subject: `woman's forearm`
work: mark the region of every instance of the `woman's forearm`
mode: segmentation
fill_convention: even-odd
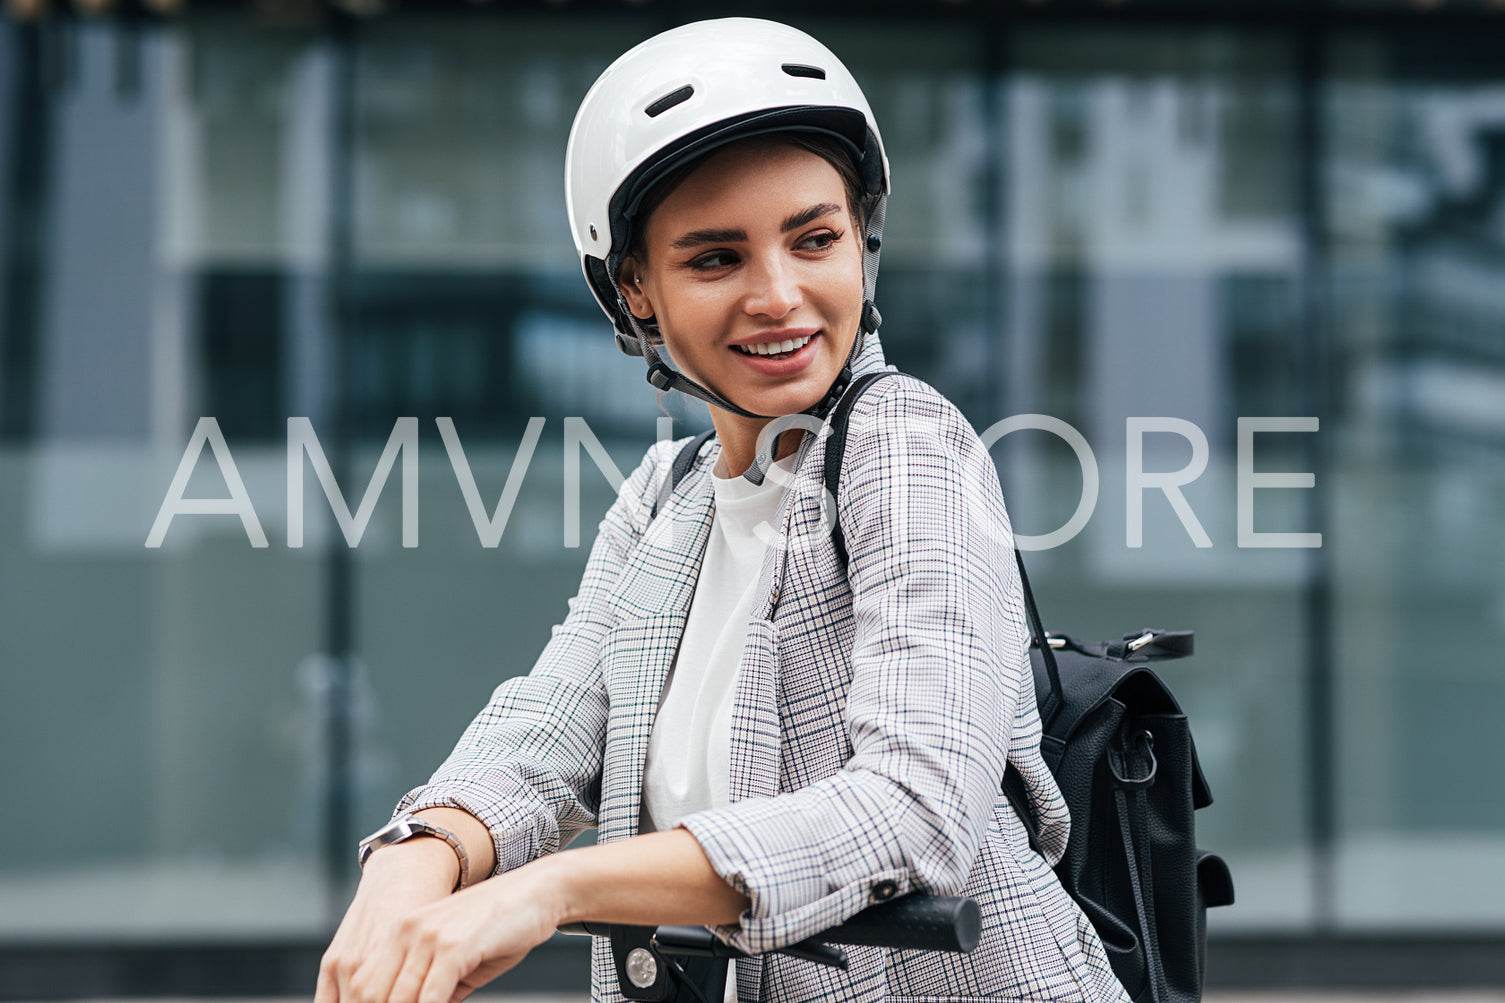
[[[437,807],[416,812],[414,816],[453,833],[467,852],[467,885],[473,885],[490,876],[495,864],[495,852],[489,831],[485,825],[468,812],[457,808]],[[382,869],[396,867],[399,857],[409,869],[421,868],[432,873],[436,870],[446,875],[443,882],[446,891],[454,888],[460,876],[459,856],[445,841],[437,837],[425,835],[377,849],[369,859],[373,862],[380,860]]]
[[[696,839],[685,829],[675,829],[615,842],[565,851],[546,856],[509,875],[511,884],[527,882],[530,894],[546,904],[557,925],[581,920],[641,925],[733,923],[748,906],[749,899],[726,884],[713,869]],[[430,808],[417,815],[454,833],[466,848],[472,886],[488,877],[494,866],[494,848],[487,827],[467,811],[450,808]],[[421,838],[378,851],[371,859],[403,857],[403,866],[417,866],[419,857],[444,870],[449,888],[458,876],[458,860],[441,839]],[[398,866],[397,859],[381,859],[382,868]],[[412,847],[417,853],[393,851]]]
[[[748,898],[728,885],[717,875],[695,837],[683,828],[633,837],[626,840],[561,852],[541,859],[523,869],[550,900],[557,924],[586,921],[641,925],[701,925],[734,923],[749,904]]]

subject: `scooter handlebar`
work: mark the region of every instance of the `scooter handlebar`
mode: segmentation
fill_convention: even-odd
[[[856,914],[841,924],[812,937],[805,943],[885,947],[890,949],[968,952],[977,946],[981,930],[980,910],[974,899],[913,894],[872,906]],[[559,927],[562,933],[597,936],[610,936],[610,923],[584,922]]]
[[[913,894],[872,906],[854,915],[838,926],[810,938],[819,943],[883,947],[893,949],[968,952],[976,947],[981,931],[980,909],[974,899]]]

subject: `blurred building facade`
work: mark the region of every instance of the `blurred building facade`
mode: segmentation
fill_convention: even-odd
[[[0,831],[0,968],[51,951],[113,959],[200,948],[247,958],[271,945],[316,957],[354,881],[353,841],[427,776],[499,680],[528,669],[561,616],[613,490],[605,465],[627,471],[673,417],[675,435],[706,426],[704,411],[660,400],[612,339],[580,277],[564,219],[562,161],[579,98],[624,48],[671,24],[705,14],[768,13],[806,28],[830,45],[864,83],[891,153],[893,180],[879,299],[889,360],[935,384],[982,430],[1011,415],[1043,414],[1069,423],[1090,449],[1096,486],[1090,518],[1070,540],[1029,555],[1048,625],[1105,639],[1148,624],[1197,630],[1197,658],[1165,671],[1191,716],[1214,806],[1201,813],[1199,838],[1232,865],[1239,902],[1210,917],[1217,951],[1296,951],[1317,981],[1348,944],[1473,947],[1436,978],[1499,970],[1480,959],[1505,941],[1505,10],[1494,4],[877,4],[860,16],[814,1],[795,8],[503,3],[350,11],[238,5],[91,17],[70,10],[0,20],[0,772],[18,811],[34,822]],[[403,546],[401,463],[353,548],[306,476],[307,540],[288,545],[288,418],[308,417],[354,511],[399,418],[417,417],[418,547]],[[1094,481],[1063,439],[1037,430],[1008,435],[993,449],[1017,532],[1040,537],[1067,523]],[[178,516],[159,548],[146,544],[201,417],[214,417],[268,545],[232,515]],[[462,483],[471,475],[489,517],[513,473],[517,493],[496,546],[483,545]],[[224,499],[226,476],[206,447],[187,496]],[[1312,472],[1315,487],[1240,489],[1243,474]],[[206,968],[189,991],[278,991]],[[1186,471],[1180,511],[1136,473]],[[1321,534],[1321,546],[1266,546],[1248,534]],[[1240,418],[1318,419],[1244,436]],[[449,418],[466,456],[458,473],[435,419]]]

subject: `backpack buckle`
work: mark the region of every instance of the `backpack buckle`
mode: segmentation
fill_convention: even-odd
[[[1158,768],[1158,762],[1153,751],[1153,735],[1148,729],[1141,729],[1134,735],[1132,748],[1128,742],[1116,743],[1111,747],[1107,758],[1109,769],[1118,785],[1128,789],[1139,789],[1153,784]],[[1142,775],[1134,775],[1142,762]],[[1136,750],[1142,750],[1142,755],[1135,755]]]

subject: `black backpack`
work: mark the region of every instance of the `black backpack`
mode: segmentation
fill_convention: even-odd
[[[1136,1003],[1195,1003],[1201,996],[1205,963],[1205,916],[1207,907],[1233,904],[1231,872],[1220,857],[1195,847],[1194,810],[1212,803],[1186,719],[1169,690],[1146,664],[1192,653],[1192,633],[1142,629],[1112,643],[1090,644],[1044,630],[1021,558],[1015,551],[1032,631],[1031,662],[1043,731],[1041,751],[1066,800],[1072,822],[1068,847],[1054,870],[1065,889],[1077,901],[1100,935],[1116,975]],[[836,498],[850,409],[870,384],[894,371],[865,374],[852,383],[831,416],[824,461],[826,489]],[[1011,766],[1003,778],[1003,789],[1038,850],[1037,827],[1021,779]],[[668,492],[687,474],[710,431],[689,441],[675,459]],[[832,538],[843,564],[848,559],[839,522],[833,525]]]

